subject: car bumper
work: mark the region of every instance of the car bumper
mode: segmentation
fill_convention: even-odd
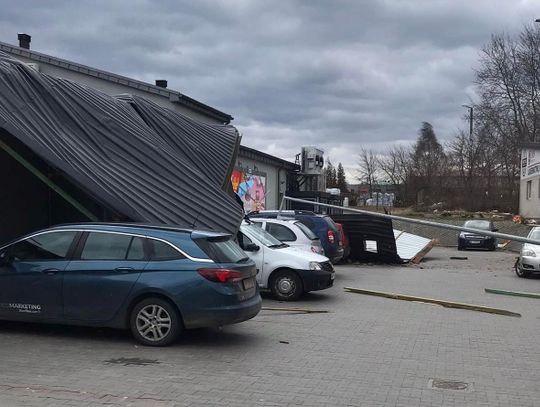
[[[487,248],[491,247],[496,244],[495,243],[494,239],[485,239],[481,238],[475,239],[469,239],[459,238],[458,243],[458,245],[464,248]]]
[[[306,292],[313,291],[325,289],[333,286],[335,276],[335,272],[324,271],[306,270],[297,270],[302,280],[305,293]]]
[[[220,326],[234,324],[248,320],[256,316],[260,311],[262,304],[262,298],[257,291],[257,294],[251,298],[234,305],[198,309],[192,312],[183,314],[184,326],[189,329],[196,328],[202,328]]]
[[[334,254],[334,255],[330,257],[332,263],[335,264],[339,262],[344,256],[344,250],[341,246]]]
[[[521,256],[519,261],[519,265],[523,271],[524,271],[532,273],[540,273],[540,257]]]

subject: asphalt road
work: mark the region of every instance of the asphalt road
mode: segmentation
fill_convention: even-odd
[[[484,288],[540,292],[540,278],[521,280],[511,270],[515,254],[504,252],[463,252],[436,247],[420,266],[352,265],[338,267],[335,287],[308,295],[295,304],[279,303],[267,298],[264,305],[270,307],[290,306],[331,311],[325,314],[304,314],[264,311],[252,321],[224,328],[188,332],[176,345],[166,348],[148,348],[137,345],[127,332],[108,330],[0,322],[0,406],[297,406],[540,406],[540,354],[536,349],[540,331],[540,300],[485,294]],[[402,293],[503,308],[523,314],[519,318],[444,308],[440,306],[373,297],[344,292],[345,286]],[[468,260],[450,260],[449,256],[467,256]]]

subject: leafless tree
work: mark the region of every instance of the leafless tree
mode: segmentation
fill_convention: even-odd
[[[389,148],[378,157],[378,164],[382,174],[395,186],[398,193],[399,200],[403,203],[408,203],[408,188],[409,180],[413,170],[412,151],[411,146],[396,145]]]
[[[359,166],[357,179],[362,182],[368,184],[370,197],[373,197],[373,186],[377,181],[377,177],[379,170],[379,163],[376,155],[373,150],[369,149],[362,148],[359,156],[359,160],[358,164]]]

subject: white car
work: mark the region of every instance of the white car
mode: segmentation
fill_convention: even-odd
[[[515,270],[516,274],[520,277],[527,277],[531,274],[536,273],[540,273],[540,246],[528,243],[523,243],[520,255],[515,265]],[[540,240],[540,225],[531,229],[527,237],[531,239]]]
[[[289,245],[289,246],[319,254],[324,255],[324,250],[319,239],[315,233],[304,224],[297,220],[284,220],[268,218],[250,218],[250,221],[258,225],[280,241]]]
[[[296,300],[305,292],[325,289],[333,285],[335,275],[333,267],[328,258],[315,253],[299,250],[279,241],[259,226],[253,223],[243,222],[238,233],[238,244],[255,263],[257,268],[257,281],[261,289],[269,289],[277,300],[292,301]]]

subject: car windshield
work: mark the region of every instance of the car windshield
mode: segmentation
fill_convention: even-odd
[[[540,228],[535,228],[531,230],[528,237],[531,239],[540,240]]]
[[[269,233],[262,229],[261,227],[254,224],[247,225],[241,225],[241,231],[247,234],[251,237],[252,236],[260,243],[267,247],[287,247],[284,244]]]
[[[307,238],[311,240],[315,240],[319,238],[307,227],[307,226],[300,222],[295,222],[294,224],[302,231]]]
[[[200,248],[216,263],[239,263],[249,260],[245,253],[228,235],[224,237],[204,239],[196,239],[195,241]]]
[[[491,226],[489,221],[477,220],[472,220],[465,222],[464,227],[485,230],[489,230],[491,229],[490,225]]]

